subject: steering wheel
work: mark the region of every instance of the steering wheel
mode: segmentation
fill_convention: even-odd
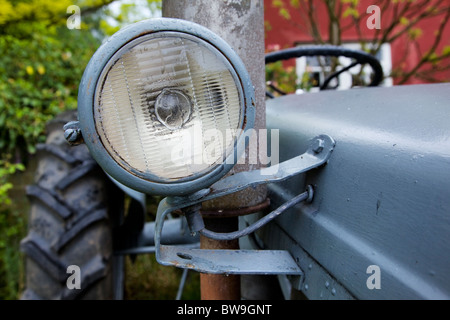
[[[320,90],[324,90],[328,89],[329,84],[332,79],[337,77],[344,72],[345,72],[359,64],[363,65],[365,64],[369,64],[373,71],[373,76],[369,85],[369,87],[378,86],[382,81],[384,76],[382,67],[379,61],[373,56],[363,51],[359,50],[350,49],[338,46],[328,45],[313,45],[309,46],[306,46],[290,48],[268,53],[265,57],[265,63],[266,65],[277,61],[306,56],[332,56],[336,57],[343,56],[356,60],[349,65],[333,73],[327,77],[322,85],[321,84]],[[286,93],[271,83],[268,85],[275,91],[284,96]],[[269,98],[275,98],[271,93],[267,91],[266,94]]]

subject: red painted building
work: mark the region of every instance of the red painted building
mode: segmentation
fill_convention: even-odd
[[[407,84],[433,82],[433,78],[440,81],[450,81],[450,22],[447,23],[450,12],[450,1],[432,1],[418,0],[414,2],[408,1],[398,1],[360,0],[355,8],[351,6],[352,0],[341,0],[342,5],[339,23],[339,31],[342,45],[359,46],[360,38],[369,41],[381,37],[387,30],[394,39],[384,47],[380,57],[387,76],[393,71],[400,70],[411,75],[405,83]],[[266,51],[306,44],[316,43],[312,35],[316,29],[316,39],[320,36],[326,43],[330,41],[330,17],[324,0],[301,0],[297,1],[283,0],[264,0],[265,6],[266,36]],[[439,63],[425,63],[419,68],[415,70],[420,61],[430,51],[429,59],[434,60],[439,59]],[[377,3],[380,10],[378,17],[376,11],[366,11],[369,6]],[[402,78],[394,76],[393,80],[386,85],[401,83]],[[311,21],[310,17],[314,17],[315,30]],[[379,22],[378,30],[373,22]],[[357,17],[358,24],[353,23]],[[415,19],[421,20],[415,24]],[[429,17],[421,19],[424,15]],[[389,2],[389,6],[383,5]],[[405,5],[411,6],[405,9]],[[437,38],[441,40],[436,43]],[[447,58],[440,59],[443,56]]]

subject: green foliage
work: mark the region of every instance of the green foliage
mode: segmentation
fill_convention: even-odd
[[[47,0],[0,0],[0,299],[17,299],[23,284],[23,265],[19,245],[26,232],[26,211],[18,210],[10,198],[10,193],[13,189],[12,176],[18,171],[23,171],[29,155],[35,152],[36,144],[45,140],[45,124],[63,110],[76,108],[77,89],[84,69],[91,56],[100,44],[100,39],[95,38],[90,27],[84,23],[82,29],[69,30],[66,25],[66,19],[71,15],[66,12],[68,6],[74,4],[74,1],[64,0],[59,1]],[[79,1],[79,5],[100,6],[102,1]]]
[[[145,18],[138,8],[130,3],[121,3],[118,13],[114,13],[111,9],[96,10],[114,0],[80,0],[76,2],[65,0],[61,1],[43,0],[0,0],[0,158],[13,163],[26,163],[27,156],[35,152],[36,144],[45,141],[45,124],[57,114],[64,110],[76,108],[76,102],[79,82],[85,67],[92,55],[100,44],[100,40],[93,35],[109,35],[125,24]],[[67,28],[66,21],[71,14],[67,12],[67,7],[73,4],[79,5],[83,23],[80,30]],[[160,10],[161,0],[148,0],[144,2],[153,10]],[[8,188],[4,187],[0,189],[0,197],[4,194]],[[92,16],[85,12],[96,12]]]
[[[298,88],[297,83],[297,77],[295,72],[295,68],[291,67],[285,68],[282,61],[278,61],[267,65],[265,69],[266,75],[266,79],[268,82],[268,86],[267,90],[276,96],[280,95],[275,90],[270,87],[270,84],[277,88],[286,93],[290,93],[294,92]]]
[[[81,36],[79,31],[62,28],[46,34],[34,33],[28,38],[22,39],[9,35],[5,35],[0,38],[0,87],[0,152],[3,158],[7,155],[14,155],[18,161],[23,161],[27,153],[34,153],[36,143],[43,142],[45,123],[50,119],[63,110],[76,107],[77,87],[86,63],[98,43],[87,33]]]
[[[148,254],[137,256],[133,263],[128,256],[125,261],[126,265],[125,300],[171,300],[175,299],[182,274],[182,270],[178,268],[163,266],[157,262],[154,255]],[[184,300],[196,300],[200,299],[200,274],[194,271],[189,271],[181,299]]]
[[[22,257],[18,245],[20,241],[25,235],[26,225],[26,221],[22,212],[8,209],[9,210],[0,210],[0,293],[0,299],[7,300],[17,299],[20,291],[23,286],[23,270],[24,266],[21,262]]]
[[[0,157],[10,162],[24,163],[29,153],[34,153],[36,144],[44,141],[44,131],[46,122],[60,112],[64,110],[76,107],[77,87],[83,71],[90,57],[100,43],[89,30],[69,30],[65,24],[65,15],[68,2],[62,1],[52,7],[49,1],[20,1],[13,4],[3,0],[1,4],[0,11],[10,6],[20,8],[22,16],[22,21],[16,12],[6,21],[4,15],[0,20],[4,25],[0,34]],[[60,17],[58,21],[48,20],[55,17]]]
[[[0,298],[5,299],[16,299],[19,289],[22,277],[21,277],[23,265],[19,263],[21,257],[18,248],[18,244],[20,240],[24,236],[25,226],[24,216],[21,212],[10,208],[11,202],[7,192],[13,188],[13,184],[6,179],[15,172],[24,170],[24,166],[20,164],[12,164],[4,160],[0,160]]]
[[[11,201],[8,196],[7,193],[13,186],[11,182],[7,181],[6,178],[13,174],[17,171],[23,171],[25,168],[23,164],[12,164],[4,160],[0,160],[0,212],[4,211],[7,206],[10,205]],[[1,242],[0,245],[1,248]]]
[[[136,9],[131,0],[121,1],[118,12],[105,7],[116,0],[0,0],[0,299],[17,299],[23,287],[24,264],[19,248],[19,243],[26,233],[27,208],[17,208],[18,204],[11,201],[11,191],[17,192],[12,181],[16,172],[24,170],[29,156],[35,152],[37,143],[45,142],[45,124],[57,114],[65,110],[76,108],[79,83],[86,65],[104,37],[114,33],[123,25],[150,17],[148,11]],[[74,12],[67,12],[67,8],[72,5],[80,6],[81,17],[81,29],[68,29],[67,20]],[[161,7],[161,0],[141,0],[140,6],[148,6],[151,12],[157,12]]]
[[[267,90],[275,96],[281,95],[269,85],[272,85],[279,89],[285,93],[294,93],[297,89],[301,89],[305,91],[310,91],[312,87],[317,86],[314,79],[309,72],[304,72],[302,78],[298,78],[296,71],[294,66],[286,66],[283,61],[279,61],[266,65],[265,69],[266,77],[268,84]]]

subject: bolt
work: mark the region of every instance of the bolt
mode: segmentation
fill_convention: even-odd
[[[77,130],[73,129],[67,129],[66,131],[65,129],[64,135],[65,139],[69,142],[72,143],[76,141],[78,137],[78,133]]]
[[[73,121],[68,123],[63,127],[64,132],[64,136],[67,142],[72,145],[77,145],[81,143],[83,143],[83,139],[80,128],[79,129],[79,124],[77,121]]]
[[[313,152],[317,154],[322,152],[324,148],[324,143],[325,143],[323,139],[316,139],[312,144],[312,148]]]

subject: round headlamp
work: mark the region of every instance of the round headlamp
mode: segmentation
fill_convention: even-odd
[[[226,42],[204,27],[183,20],[162,18],[143,21],[129,26],[116,33],[97,50],[86,68],[79,88],[78,105],[80,127],[85,141],[92,155],[102,168],[115,179],[125,185],[141,192],[164,195],[180,195],[192,193],[210,185],[225,175],[233,166],[244,149],[245,141],[245,131],[253,126],[255,109],[253,88],[248,74],[241,60]]]

